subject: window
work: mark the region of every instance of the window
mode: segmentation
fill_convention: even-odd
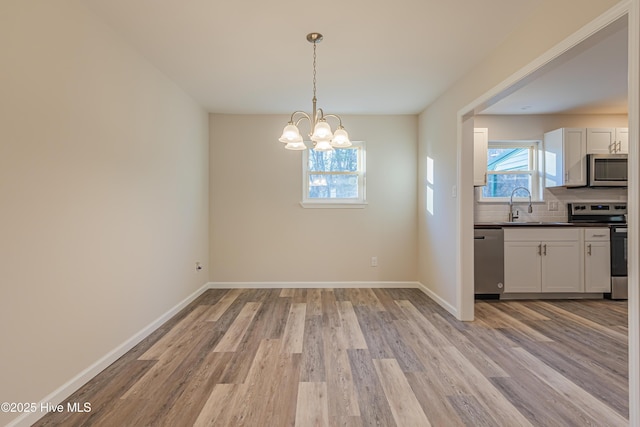
[[[365,185],[365,146],[363,142],[352,142],[352,146],[348,148],[341,148],[330,151],[322,152],[310,150],[305,150],[303,157],[303,195],[302,206],[307,207],[362,207],[366,204]]]
[[[504,201],[509,199],[514,189],[518,187],[525,187],[531,192],[532,200],[542,200],[540,164],[539,159],[539,141],[489,141],[488,148],[487,173],[487,185],[482,188],[480,200],[487,201]],[[513,198],[528,198],[524,189],[515,193]]]

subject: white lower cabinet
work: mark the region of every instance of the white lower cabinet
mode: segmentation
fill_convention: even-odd
[[[585,292],[603,293],[607,293],[611,292],[610,257],[610,230],[607,228],[586,228],[584,231],[584,243],[585,287]]]
[[[541,292],[542,273],[541,262],[541,257],[538,253],[540,249],[540,242],[518,241],[505,241],[505,247],[504,252],[505,284],[504,293],[526,293]],[[505,230],[505,240],[507,235],[509,230]]]
[[[580,273],[582,269],[582,259],[581,246],[579,241],[552,241],[548,242],[542,242],[543,251],[542,262],[542,275],[541,292],[583,292],[583,277]]]
[[[505,228],[504,232],[505,244],[505,293],[567,293],[584,292],[583,259],[582,251],[583,241],[582,229],[574,228],[548,228],[532,227],[527,229],[519,228]]]

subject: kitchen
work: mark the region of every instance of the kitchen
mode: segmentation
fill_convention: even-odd
[[[474,117],[475,136],[474,151],[475,293],[477,299],[607,298],[626,299],[626,160],[628,135],[627,98],[627,29],[625,19],[613,24],[590,39],[587,46],[572,49],[552,70],[545,70],[532,82],[505,97]],[[609,173],[608,182],[599,181],[602,172]]]

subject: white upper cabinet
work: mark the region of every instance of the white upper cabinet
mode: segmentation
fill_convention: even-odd
[[[488,149],[488,128],[474,128],[474,186],[485,186],[487,183],[487,171]]]
[[[628,154],[628,128],[587,128],[587,154]]]
[[[561,128],[544,134],[545,153],[545,187],[572,186],[583,186],[587,184],[586,143],[586,128]]]
[[[628,154],[628,141],[629,133],[628,128],[616,128],[616,138],[618,145],[619,151],[617,151],[617,154]]]

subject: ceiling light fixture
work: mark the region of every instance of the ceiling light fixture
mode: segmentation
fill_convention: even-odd
[[[310,125],[310,131],[309,135],[314,147],[314,151],[330,151],[336,148],[345,148],[351,146],[348,135],[342,124],[340,117],[334,114],[325,114],[321,108],[317,108],[316,87],[316,45],[323,40],[322,34],[316,33],[311,33],[306,36],[307,41],[313,44],[313,83],[312,114],[310,115],[302,111],[296,111],[291,115],[291,119],[285,127],[279,141],[287,144],[283,147],[290,150],[303,150],[307,148],[299,131],[298,126],[300,122],[304,119],[308,120]],[[325,120],[330,117],[334,118],[339,121],[338,127],[334,133],[331,128]]]

